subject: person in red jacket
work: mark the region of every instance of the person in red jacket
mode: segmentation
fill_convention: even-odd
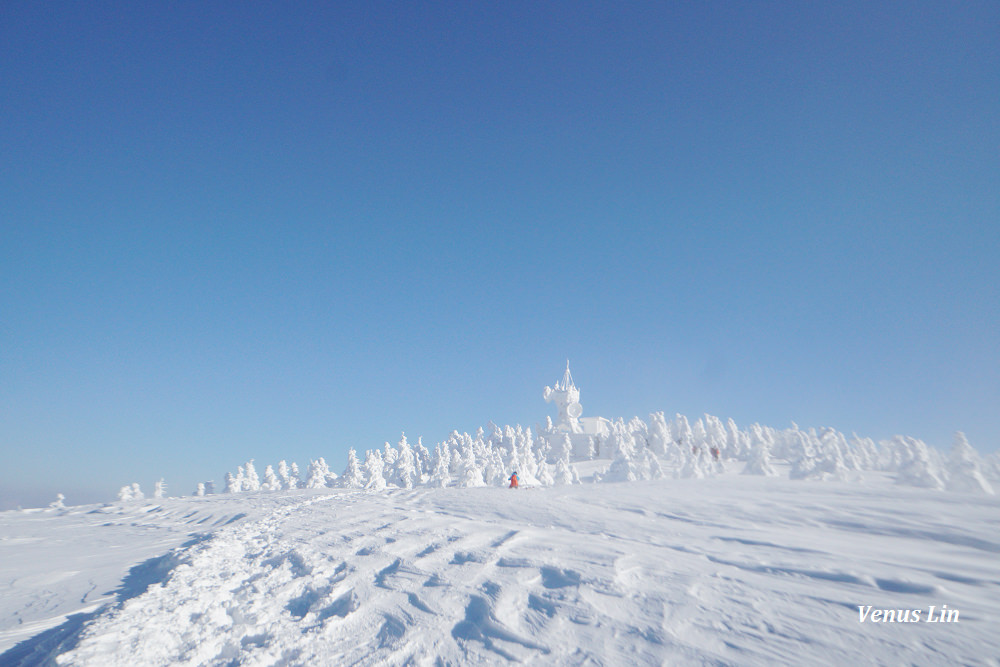
[[[515,470],[510,477],[510,484],[509,488],[518,488],[518,478],[517,473]]]

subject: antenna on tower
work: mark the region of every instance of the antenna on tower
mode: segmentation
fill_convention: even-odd
[[[569,366],[569,361],[567,358],[566,370],[564,374],[563,378],[561,382],[561,390],[565,391],[571,387],[575,386],[572,379]]]

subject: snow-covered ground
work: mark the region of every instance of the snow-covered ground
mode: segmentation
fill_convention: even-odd
[[[742,462],[717,478],[574,485],[514,490],[492,487],[371,491],[319,489],[142,501],[0,514],[0,665],[223,665],[474,664],[516,661],[548,665],[699,664],[1000,664],[1000,498],[897,486],[883,473],[867,472],[862,482],[821,482],[738,475]],[[920,611],[920,622],[872,622],[882,609]],[[945,606],[959,616],[951,622],[931,622]]]

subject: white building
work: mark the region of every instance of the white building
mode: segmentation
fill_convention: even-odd
[[[544,401],[555,403],[558,409],[558,416],[551,429],[542,433],[553,446],[559,442],[563,434],[568,435],[573,446],[573,459],[585,459],[589,457],[592,445],[597,450],[610,431],[610,421],[600,417],[582,417],[582,407],[579,401],[580,391],[574,384],[567,359],[566,370],[561,380],[553,387],[545,386],[543,393]]]

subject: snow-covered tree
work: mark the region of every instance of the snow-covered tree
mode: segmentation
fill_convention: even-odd
[[[716,472],[712,464],[711,456],[704,447],[693,447],[690,451],[686,448],[682,449],[683,457],[683,463],[680,468],[673,473],[676,478],[703,478],[713,476]]]
[[[710,449],[710,444],[704,422],[702,419],[697,419],[692,427],[691,443],[692,447],[703,448],[708,452]]]
[[[366,454],[365,468],[367,475],[367,480],[365,488],[374,491],[380,491],[386,488],[386,481],[384,475],[384,463],[381,452],[377,450],[369,450]]]
[[[535,455],[535,444],[536,440],[532,436],[530,429],[518,438],[517,455],[518,463],[516,467],[510,463],[507,468],[512,472],[516,470],[519,478],[526,485],[539,484],[536,474],[538,467]],[[544,438],[538,437],[536,442],[543,442]]]
[[[280,480],[282,489],[293,489],[298,488],[298,477],[297,466],[294,476],[291,470],[285,460],[281,460],[278,464],[278,469],[277,474]]]
[[[802,456],[804,451],[812,446],[809,434],[804,432],[793,422],[791,428],[778,431],[755,423],[746,430],[747,456],[752,451],[757,440],[761,438],[766,439],[770,444],[770,452],[773,459],[779,459],[793,463]],[[806,458],[811,458],[815,452],[809,451]]]
[[[483,470],[480,466],[476,456],[475,447],[471,438],[467,438],[463,443],[463,447],[460,460],[461,464],[461,473],[459,479],[460,486],[465,487],[481,487],[486,485],[483,475]]]
[[[126,485],[121,487],[119,491],[117,496],[119,501],[125,501],[125,502],[133,500],[133,493],[131,485]]]
[[[306,484],[306,488],[315,489],[327,487],[331,476],[331,472],[328,465],[322,456],[317,459],[311,461],[308,470],[308,476]]]
[[[661,479],[663,475],[663,468],[660,464],[660,459],[650,447],[641,447],[636,453],[634,458],[628,459],[619,453],[608,469],[603,475],[595,476],[595,481],[604,482],[627,482],[643,480]]]
[[[485,457],[483,468],[483,477],[487,486],[502,486],[508,477],[503,459],[501,457],[502,446],[489,449]]]
[[[567,462],[571,460],[573,449],[572,442],[568,434],[563,434],[558,447],[554,452],[556,462],[560,460],[565,459]]]
[[[365,485],[365,478],[354,448],[350,448],[348,454],[348,462],[343,474],[340,479],[340,485],[346,488],[363,488]]]
[[[418,442],[414,449],[414,455],[416,462],[416,466],[418,474],[418,483],[424,483],[432,472],[431,459],[431,455],[427,447],[422,444],[422,437],[418,437]]]
[[[663,478],[663,472],[661,464],[658,457],[651,448],[643,448],[638,454],[634,462],[634,466],[635,472],[638,478],[644,480],[655,480]]]
[[[198,497],[202,497],[206,495],[206,490],[204,482],[198,482],[195,490],[194,495]]]
[[[262,489],[274,491],[282,489],[282,483],[272,466],[268,464],[265,469],[264,474],[264,481],[262,484]]]
[[[523,437],[524,429],[520,424],[513,426],[506,426],[502,429],[496,428],[495,424],[489,428],[490,434],[486,441],[490,443],[502,455],[516,444],[518,438]]]
[[[65,509],[65,497],[62,493],[58,493],[55,500],[51,503],[50,503],[49,507],[53,509]]]
[[[849,470],[858,470],[859,466],[843,435],[834,429],[827,428],[819,435],[813,430],[803,434],[803,444],[799,457],[794,461],[789,477],[795,479],[836,480],[843,481],[847,479]]]
[[[562,441],[557,434],[551,434],[543,438],[540,438],[534,446],[535,459],[540,462],[545,463],[554,460],[553,453],[553,448],[552,444],[554,440]]]
[[[439,443],[435,448],[432,465],[432,469],[428,483],[430,486],[440,488],[446,487],[451,483],[450,464],[451,457],[448,447],[443,443]]]
[[[537,484],[541,486],[548,487],[555,485],[555,480],[552,474],[551,467],[545,460],[545,454],[540,451],[537,455],[535,479]]]
[[[692,447],[692,430],[686,416],[677,413],[670,426],[670,430],[676,445],[685,450],[691,451]]]
[[[398,455],[398,451],[390,445],[390,443],[386,441],[384,444],[384,451],[382,455],[384,466],[388,469],[392,469]]]
[[[505,464],[505,470],[511,472],[511,473],[520,471],[522,467],[521,465],[520,452],[519,447],[515,446],[511,448]]]
[[[671,439],[670,433],[667,425],[664,412],[655,412],[650,414],[650,423],[648,431],[649,445],[653,452],[660,456],[666,456]]]
[[[855,456],[859,463],[860,469],[867,470],[873,470],[878,468],[879,462],[879,454],[878,449],[874,441],[870,438],[862,438],[853,433],[850,442],[851,449],[855,452]]]
[[[993,495],[994,490],[983,474],[981,462],[977,453],[968,442],[964,433],[960,431],[955,433],[952,449],[947,464],[947,489],[953,491]]]
[[[647,424],[638,417],[633,417],[628,423],[626,430],[631,436],[633,446],[635,450],[634,455],[641,449],[649,446],[649,434]]]
[[[770,443],[762,439],[758,439],[751,450],[746,464],[741,474],[750,475],[778,476],[779,472],[772,466],[770,451]]]
[[[132,493],[132,500],[141,500],[145,497],[143,492],[141,491],[139,483],[134,483],[131,485]]]
[[[563,485],[580,484],[580,479],[578,473],[569,462],[563,459],[559,459],[555,465],[555,469],[552,476],[556,485]]]
[[[419,482],[419,476],[413,451],[408,442],[404,432],[398,444],[398,452],[393,467],[392,482],[402,488],[408,489],[413,488],[414,484]]]
[[[925,443],[917,439],[903,436],[894,436],[895,447],[907,457],[901,465],[896,477],[896,484],[914,486],[941,490],[945,488],[944,473]]]
[[[244,466],[244,476],[243,491],[260,491],[260,480],[254,466],[254,460],[250,459]]]
[[[615,459],[621,456],[629,460],[633,459],[637,450],[635,439],[633,433],[625,423],[620,419],[612,424],[608,442],[608,451],[605,453]]]
[[[617,453],[610,466],[604,473],[595,473],[594,479],[598,482],[625,482],[636,481],[639,477],[636,470],[635,462],[629,454],[627,449],[618,449]]]
[[[580,483],[580,479],[576,470],[571,466],[570,462],[572,451],[572,447],[568,436],[564,436],[563,445],[559,451],[559,455],[554,467],[552,474],[553,480],[555,485],[567,485]]]
[[[726,456],[727,444],[727,435],[726,428],[719,418],[711,415],[705,414],[704,419],[704,427],[706,435],[706,443],[710,450],[714,449],[719,452],[720,457]]]
[[[789,438],[782,438],[774,445],[793,463],[789,474],[790,479],[809,479],[822,478],[822,472],[818,470],[820,460],[819,441],[814,431],[804,432],[793,424],[794,429],[787,434]],[[769,439],[762,428],[755,423],[751,428],[751,446],[755,447],[760,433],[765,440]]]
[[[879,443],[879,451],[877,469],[888,472],[897,472],[909,461],[910,457],[909,450],[902,437],[897,437],[890,440],[886,440]]]
[[[161,478],[154,484],[154,492],[153,497],[156,499],[161,499],[165,497],[166,487],[165,479]]]
[[[243,466],[238,466],[236,475],[234,476],[228,473],[226,479],[226,493],[239,493],[246,490],[245,473]]]
[[[726,424],[726,444],[723,450],[723,457],[739,460],[746,460],[750,450],[747,434],[739,430],[734,420],[730,418]]]

